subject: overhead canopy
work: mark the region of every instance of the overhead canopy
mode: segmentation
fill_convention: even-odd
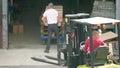
[[[109,18],[101,17],[93,17],[91,18],[78,19],[72,19],[72,21],[76,22],[80,23],[78,22],[83,23],[96,24],[101,24],[114,23],[115,22],[120,23],[120,20],[113,19]]]
[[[89,14],[87,13],[78,13],[76,14],[67,14],[64,16],[69,17],[80,17],[85,16],[89,16]]]

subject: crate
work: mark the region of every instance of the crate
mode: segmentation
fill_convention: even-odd
[[[19,24],[18,27],[18,34],[23,34],[24,32],[24,26],[21,24]]]
[[[23,24],[14,24],[13,27],[13,34],[23,34],[24,32],[24,28]]]
[[[61,5],[55,5],[54,8],[55,9],[58,11],[59,18],[61,18],[59,20],[60,24],[63,20],[63,6]]]
[[[13,34],[18,34],[18,26],[19,25],[15,24],[13,26]]]

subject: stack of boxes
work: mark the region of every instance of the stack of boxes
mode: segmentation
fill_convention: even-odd
[[[60,20],[59,21],[60,23],[63,22],[63,6],[59,5],[55,6],[54,7],[58,12]]]
[[[64,31],[64,24],[65,26],[63,19],[63,6],[61,5],[55,5],[54,7],[58,12],[59,18],[58,25],[60,28],[60,33],[61,35]]]
[[[23,24],[14,24],[13,27],[13,34],[23,34],[24,32],[24,28]]]

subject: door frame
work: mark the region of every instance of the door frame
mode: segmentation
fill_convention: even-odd
[[[8,49],[8,0],[2,0],[2,48],[4,49]]]

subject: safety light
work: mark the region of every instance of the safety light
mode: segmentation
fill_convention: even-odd
[[[65,22],[68,23],[68,18],[65,18]]]
[[[100,24],[93,24],[93,26],[100,26]]]
[[[101,27],[104,29],[106,29],[106,25],[104,23]]]
[[[112,24],[119,24],[120,22],[112,22]]]

